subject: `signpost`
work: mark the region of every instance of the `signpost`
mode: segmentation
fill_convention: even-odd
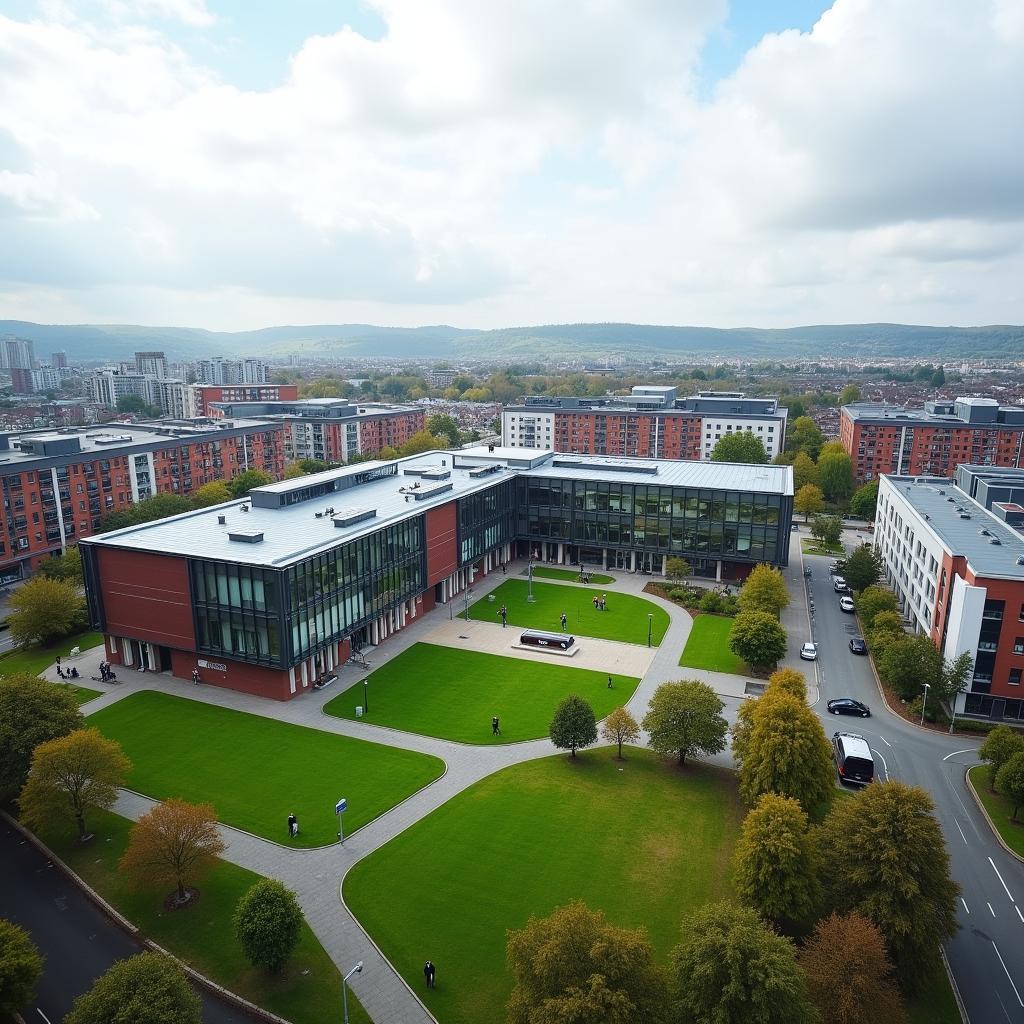
[[[339,829],[338,834],[339,839],[342,844],[344,843],[343,824],[342,814],[347,810],[347,799],[341,797],[335,806],[335,813],[338,820],[338,825]]]
[[[532,593],[532,587],[534,567],[534,563],[532,558],[528,565],[528,589],[527,602],[532,604],[535,600]]]

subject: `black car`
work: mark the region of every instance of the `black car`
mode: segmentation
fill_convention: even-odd
[[[860,637],[853,637],[849,642],[849,648],[852,653],[859,655],[867,655],[867,649],[865,641]]]
[[[827,709],[830,714],[843,715],[851,715],[861,717],[870,717],[870,711],[868,707],[860,701],[850,698],[841,698],[828,701],[827,705]]]

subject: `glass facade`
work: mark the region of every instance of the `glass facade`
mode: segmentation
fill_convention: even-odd
[[[197,645],[202,652],[240,658],[253,663],[275,666],[282,666],[281,575],[279,571],[258,567],[194,560],[190,563]]]
[[[515,539],[515,516],[516,484],[514,480],[507,480],[482,492],[458,500],[458,528],[460,565],[466,565],[500,544],[511,542]]]

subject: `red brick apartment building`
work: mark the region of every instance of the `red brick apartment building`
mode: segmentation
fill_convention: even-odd
[[[283,433],[280,424],[246,421],[219,424],[184,422],[173,423],[115,424],[56,432],[43,430],[0,433],[0,485],[4,501],[0,510],[0,579],[17,579],[98,529],[103,517],[132,503],[164,492],[186,495],[206,483],[231,479],[247,469],[259,469],[278,479],[284,470]]]
[[[215,385],[197,384],[192,386],[195,399],[195,413],[199,416],[217,415],[219,411],[214,410],[213,403],[292,401],[298,400],[298,384],[253,384]]]
[[[860,403],[842,407],[840,421],[840,441],[851,456],[856,479],[861,482],[876,479],[883,474],[951,477],[958,465],[965,464],[1016,467],[1021,465],[1024,430],[1024,406],[1001,406],[991,398],[959,398],[952,402],[927,402],[923,409],[910,409],[884,404]]]

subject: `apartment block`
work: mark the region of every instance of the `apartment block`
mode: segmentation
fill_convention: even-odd
[[[224,385],[196,384],[192,386],[194,395],[195,415],[204,416],[219,415],[219,410],[214,407],[214,403],[257,403],[291,401],[298,401],[298,384],[246,384]]]

